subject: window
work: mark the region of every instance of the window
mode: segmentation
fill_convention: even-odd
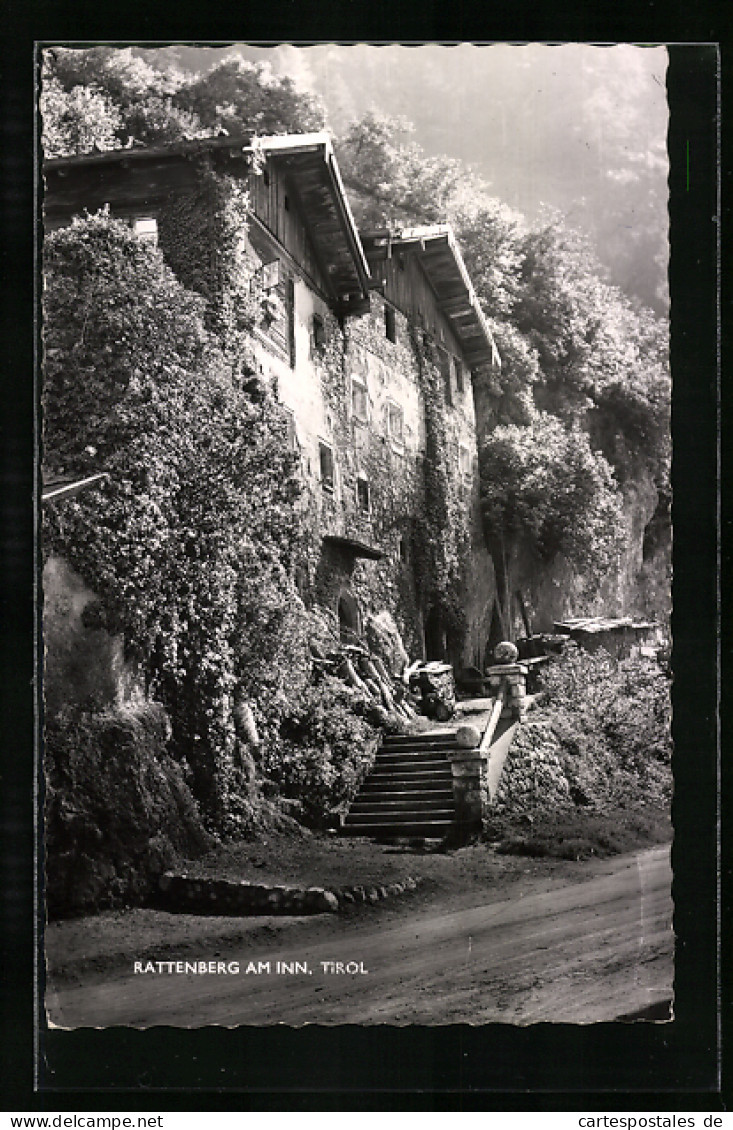
[[[288,350],[290,367],[295,369],[296,359],[295,314],[295,284],[293,278],[288,278],[286,289],[286,300],[288,328]]]
[[[409,561],[409,557],[408,544],[406,539],[403,537],[399,539],[398,553],[400,562],[406,565]]]
[[[257,274],[263,291],[269,291],[277,287],[280,283],[281,265],[279,259],[274,259],[263,264]]]
[[[402,445],[404,441],[404,416],[403,409],[397,404],[391,401],[387,403],[387,432],[389,437],[394,444]]]
[[[319,446],[320,474],[321,480],[323,490],[333,493],[335,488],[334,477],[334,470],[333,451],[329,444],[320,441]]]
[[[385,333],[386,337],[390,342],[395,343],[396,341],[396,323],[395,312],[390,306],[385,306],[384,315],[385,313]]]
[[[136,217],[131,220],[131,224],[134,234],[143,241],[151,243],[153,246],[157,246],[158,240],[158,231],[157,220],[152,217]]]
[[[294,412],[288,408],[283,408],[283,413],[285,417],[287,429],[287,439],[288,449],[293,452],[297,452],[299,448],[295,418]]]
[[[444,386],[444,393],[446,404],[453,405],[453,400],[451,374],[451,360],[449,355],[444,349],[438,349],[437,354],[437,361],[443,382]]]
[[[469,476],[471,471],[471,456],[469,448],[465,444],[461,444],[459,448],[459,467],[460,473],[464,476]]]
[[[465,384],[464,371],[462,363],[458,358],[454,358],[454,364],[457,390],[459,394],[463,394],[465,390]]]
[[[370,509],[370,489],[368,481],[362,477],[357,478],[357,501],[359,509],[364,513],[369,513]]]
[[[368,394],[366,384],[359,378],[352,377],[351,386],[351,405],[352,417],[359,422],[368,422]]]
[[[312,334],[314,347],[319,348],[325,345],[326,341],[325,325],[322,317],[315,313],[312,318]]]

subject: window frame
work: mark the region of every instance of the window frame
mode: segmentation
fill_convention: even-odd
[[[459,474],[465,479],[470,478],[472,469],[472,457],[470,448],[465,442],[460,442],[458,449]],[[464,459],[465,452],[465,461]]]
[[[300,454],[301,448],[297,428],[297,423],[295,411],[286,405],[281,404],[281,407],[287,419],[287,427],[288,449],[292,454]]]
[[[352,374],[350,378],[350,417],[354,422],[364,426],[368,426],[370,419],[369,393],[367,381],[360,376]],[[357,413],[355,409],[355,389],[360,390],[363,395],[364,412],[363,416]]]
[[[331,495],[335,495],[336,491],[336,466],[333,445],[327,441],[319,438],[318,442],[319,462],[319,476],[322,490]],[[327,453],[330,461],[330,477],[324,475],[324,453]]]
[[[371,485],[366,475],[361,473],[357,475],[356,484],[356,497],[357,507],[360,514],[367,516],[371,514]]]
[[[384,315],[385,337],[391,343],[396,344],[397,338],[396,311],[390,304],[385,304],[384,309]]]
[[[389,397],[386,402],[386,425],[387,435],[393,447],[401,451],[404,449],[405,441],[404,436],[405,416],[403,406]],[[392,426],[392,416],[393,412],[399,414],[400,424],[400,430],[398,435],[394,433]]]
[[[142,242],[150,244],[157,248],[159,240],[159,232],[157,216],[146,213],[134,214],[129,217],[129,224],[132,231],[136,238]],[[138,229],[138,225],[146,223],[154,225],[152,231],[142,231]]]
[[[311,319],[311,329],[313,345],[314,349],[320,349],[326,346],[327,341],[325,320],[321,314],[314,312]]]
[[[463,362],[457,356],[453,355],[453,364],[456,380],[456,388],[459,395],[465,395],[465,372]]]

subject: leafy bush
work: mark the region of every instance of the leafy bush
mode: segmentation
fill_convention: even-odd
[[[544,694],[542,703],[515,736],[497,793],[495,815],[556,817],[558,813],[586,812],[589,817],[622,809],[667,808],[672,795],[669,681],[654,661],[642,659],[616,660],[602,650],[593,654],[578,650],[551,664],[544,677]]]
[[[296,624],[298,603],[290,571],[300,535],[294,504],[300,490],[287,440],[287,418],[268,387],[249,392],[236,359],[226,356],[204,324],[204,301],[180,286],[157,249],[139,241],[125,225],[100,212],[48,236],[45,248],[44,338],[45,352],[44,417],[45,463],[54,470],[109,473],[103,486],[45,510],[45,550],[61,554],[100,598],[109,630],[122,633],[130,656],[136,660],[151,691],[164,703],[172,719],[172,750],[191,764],[193,789],[213,826],[232,830],[250,818],[238,794],[234,708],[236,696],[250,698],[264,720],[276,721],[284,703],[282,690],[308,675],[307,653]]]
[[[307,687],[283,719],[280,739],[269,746],[263,758],[263,769],[285,795],[301,801],[306,819],[315,824],[322,824],[330,814],[345,808],[355,794],[373,761],[379,727],[389,720],[386,713],[361,692],[330,676],[313,685]]]
[[[198,807],[185,780],[182,768],[165,753],[171,726],[163,707],[150,701],[96,713],[62,713],[47,721],[45,733],[46,807],[45,836],[46,874],[46,905],[51,916],[144,900],[154,889],[161,872],[183,858],[192,858],[208,850],[215,843],[204,829]]]
[[[671,762],[671,711],[669,678],[664,674],[655,660],[643,658],[616,660],[603,650],[591,654],[579,649],[549,667],[543,679],[545,711],[551,712],[553,729],[565,750],[572,755],[587,757],[589,753],[611,761],[623,788],[625,776],[641,781],[655,778],[660,769],[666,778]]]

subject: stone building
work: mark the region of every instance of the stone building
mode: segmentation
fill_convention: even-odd
[[[56,159],[44,165],[46,230],[68,223],[74,215],[108,206],[112,216],[128,221],[141,238],[154,241],[182,283],[207,298],[214,327],[218,311],[247,293],[256,307],[251,334],[253,376],[272,384],[291,418],[290,441],[299,455],[314,550],[300,565],[296,579],[303,598],[333,611],[345,636],[362,633],[370,616],[386,612],[393,618],[412,657],[447,658],[458,664],[482,664],[490,636],[495,577],[481,531],[472,375],[479,367],[500,362],[451,229],[445,226],[396,231],[357,232],[328,135],[312,134],[238,140],[222,138]]]

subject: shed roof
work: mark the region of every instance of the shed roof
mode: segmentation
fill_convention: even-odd
[[[449,319],[471,365],[491,364],[499,367],[500,357],[491,330],[482,311],[453,231],[449,223],[395,230],[385,229],[360,233],[368,260],[372,263],[390,258],[394,249],[409,249],[417,255],[434,293],[439,307]]]
[[[52,159],[44,163],[48,194],[53,195],[55,175],[62,178],[76,169],[118,165],[122,168],[138,167],[146,162],[157,164],[187,160],[203,154],[221,154],[222,158],[262,158],[273,161],[287,171],[316,251],[325,266],[336,300],[356,304],[367,298],[369,286],[369,267],[347,199],[330,138],[325,132],[276,136],[254,136],[199,139],[166,145],[124,149]]]

